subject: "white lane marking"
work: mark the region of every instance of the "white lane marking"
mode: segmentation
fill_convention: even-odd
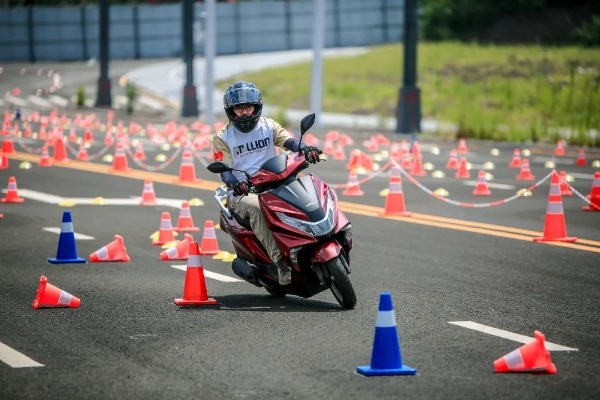
[[[74,231],[74,236],[76,240],[95,240],[95,238],[93,237],[82,234],[75,232]],[[49,232],[57,234],[61,234],[61,228],[57,227],[44,227],[43,230]]]
[[[502,184],[490,182],[487,183],[487,184],[489,188],[501,189],[508,190],[512,190],[516,189],[516,187],[512,185],[506,184]],[[464,181],[463,184],[467,186],[476,186],[478,182],[476,181]]]
[[[212,272],[205,269],[203,269],[204,275],[207,278],[209,278],[217,280],[223,282],[242,282],[242,280],[234,278],[224,275]],[[172,268],[178,269],[182,271],[186,271],[187,267],[187,265],[171,265]]]
[[[49,204],[57,204],[64,200],[64,198],[50,194],[36,191],[27,189],[18,188],[18,192],[19,196],[24,198],[38,201],[43,202]],[[7,190],[3,190],[4,193]]]
[[[23,354],[0,342],[0,360],[8,365],[13,368],[41,367],[45,366],[39,363]]]
[[[525,344],[529,343],[534,340],[534,338],[499,329],[477,323],[470,321],[455,321],[448,323],[455,325],[474,330],[503,338]],[[545,348],[550,351],[578,351],[578,349],[564,346],[545,341]]]
[[[567,172],[567,175],[570,175],[577,179],[583,179],[592,180],[594,179],[594,175],[593,174],[577,173],[571,173]]]
[[[555,165],[561,164],[570,165],[574,165],[575,161],[571,159],[569,159],[550,157],[536,156],[532,158],[532,162],[539,163],[544,163],[548,161],[551,161],[555,163]]]

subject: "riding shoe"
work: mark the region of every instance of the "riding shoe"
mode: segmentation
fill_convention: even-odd
[[[291,284],[292,273],[292,269],[282,258],[277,264],[279,279],[279,284],[283,286]]]

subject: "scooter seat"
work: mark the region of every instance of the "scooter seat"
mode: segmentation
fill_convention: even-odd
[[[250,225],[250,221],[249,217],[243,218],[238,214],[234,212],[234,211],[230,209],[230,212],[234,219],[242,226],[249,230],[253,230],[252,229]]]

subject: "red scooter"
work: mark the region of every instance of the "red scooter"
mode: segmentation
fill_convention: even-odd
[[[242,218],[227,207],[227,198],[234,202],[232,191],[223,186],[216,189],[215,198],[220,208],[220,228],[231,237],[237,257],[232,264],[232,270],[237,276],[258,287],[264,287],[273,296],[280,297],[290,294],[308,298],[330,288],[342,308],[352,309],[356,303],[355,291],[348,276],[351,272],[349,255],[352,248],[352,226],[343,212],[339,210],[336,193],[314,174],[297,177],[298,173],[306,169],[309,165],[301,151],[297,154],[280,154],[266,161],[252,177],[245,172],[251,192],[259,194],[259,203],[285,260],[292,266],[292,284],[284,286],[279,285],[277,268],[251,230],[249,220]],[[217,173],[235,170],[226,163],[218,161],[206,166],[210,172]],[[300,126],[301,130],[300,144],[303,136],[314,123],[315,115],[310,113],[302,119]]]

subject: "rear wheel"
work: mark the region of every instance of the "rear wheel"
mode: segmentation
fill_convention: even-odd
[[[351,282],[343,265],[338,256],[335,258],[327,262],[327,266],[331,274],[331,286],[330,288],[335,298],[343,308],[350,309],[354,308],[357,302],[356,295]]]

